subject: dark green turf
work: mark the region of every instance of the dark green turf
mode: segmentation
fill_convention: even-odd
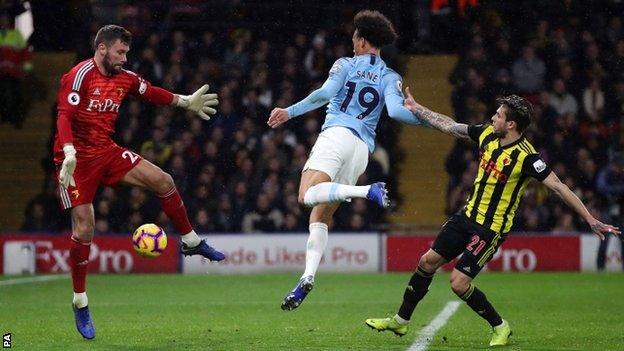
[[[75,330],[71,308],[71,284],[69,279],[0,287],[0,332],[12,332],[13,350],[188,350],[406,350],[416,338],[421,327],[430,322],[449,300],[457,300],[448,287],[448,274],[438,274],[430,292],[417,309],[407,336],[399,338],[390,333],[377,333],[364,326],[363,319],[394,314],[401,300],[409,274],[326,274],[321,272],[317,275],[316,286],[304,304],[296,311],[284,312],[279,307],[282,298],[298,279],[298,274],[244,275],[221,276],[217,275],[91,275],[88,280],[91,311],[97,331],[96,340],[84,341]],[[511,325],[514,333],[507,350],[624,350],[624,276],[620,274],[507,274],[487,273],[479,277],[476,282]],[[486,349],[491,335],[487,324],[463,304],[458,311],[435,336],[429,350],[473,350]]]

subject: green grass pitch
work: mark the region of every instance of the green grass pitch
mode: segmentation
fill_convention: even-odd
[[[458,300],[448,287],[449,274],[438,274],[428,294],[415,311],[409,334],[400,339],[391,333],[378,333],[367,328],[363,322],[366,318],[386,316],[395,313],[410,274],[328,274],[321,272],[317,275],[315,288],[301,307],[295,311],[285,312],[280,309],[280,301],[298,278],[298,274],[217,275],[90,275],[88,281],[91,311],[97,331],[96,340],[84,341],[75,330],[71,308],[71,281],[67,279],[0,287],[0,333],[12,332],[12,349],[21,350],[298,350],[406,350],[416,339],[421,328],[430,322],[449,300]],[[624,274],[540,273],[524,274],[484,273],[475,282],[510,323],[514,332],[510,345],[500,349],[511,350],[624,350]],[[428,350],[486,350],[491,334],[487,324],[463,303],[460,308],[436,334]]]

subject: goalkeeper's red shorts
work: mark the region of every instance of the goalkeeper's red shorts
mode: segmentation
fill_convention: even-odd
[[[60,185],[58,186],[59,192],[59,199],[63,209],[68,209],[83,204],[91,203],[100,185],[113,185],[117,183],[132,169],[142,160],[141,156],[129,150],[115,144],[106,152],[96,157],[86,158],[81,158],[79,153],[77,153],[77,164],[73,175],[76,186],[69,185],[67,189]],[[56,175],[58,180],[58,178],[62,163],[56,163]]]

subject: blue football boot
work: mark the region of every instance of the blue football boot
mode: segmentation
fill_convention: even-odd
[[[95,336],[95,331],[90,315],[89,311],[88,306],[83,307],[79,308],[72,304],[73,311],[75,316],[76,327],[79,333],[86,339],[93,339]]]
[[[291,292],[287,294],[283,301],[281,305],[281,309],[285,311],[289,311],[294,309],[298,307],[303,301],[308,294],[312,289],[314,285],[314,276],[306,276],[300,280],[296,286]]]
[[[206,241],[202,239],[199,245],[189,248],[186,244],[182,243],[180,250],[183,255],[186,256],[196,255],[200,255],[212,261],[222,261],[225,257],[225,255],[219,251],[215,249],[206,243]]]
[[[389,201],[387,193],[386,184],[383,182],[378,182],[371,185],[369,190],[367,194],[367,199],[375,203],[379,206],[386,209],[389,205]]]

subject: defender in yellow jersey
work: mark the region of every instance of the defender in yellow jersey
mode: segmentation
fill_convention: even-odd
[[[466,205],[463,212],[471,220],[496,233],[507,233],[511,228],[516,211],[522,194],[531,178],[542,181],[550,174],[550,170],[546,164],[538,155],[536,150],[525,138],[521,137],[507,145],[501,145],[501,141],[495,132],[494,126],[468,126],[468,135],[475,141],[479,143],[480,154],[478,172],[474,182],[473,192]]]
[[[478,143],[480,153],[478,173],[475,179],[472,193],[464,209],[449,218],[442,227],[431,249],[420,258],[418,266],[404,293],[403,302],[395,316],[389,318],[367,319],[365,323],[370,327],[380,331],[389,330],[402,335],[407,332],[407,325],[417,304],[426,294],[434,274],[439,267],[462,254],[451,274],[451,289],[475,311],[491,325],[494,334],[489,346],[506,345],[512,332],[508,322],[502,319],[483,293],[473,285],[472,281],[484,266],[493,256],[511,228],[518,204],[530,179],[535,178],[552,190],[589,224],[592,231],[603,240],[605,233],[620,234],[619,228],[601,222],[592,216],[578,197],[556,176],[539,156],[535,149],[523,136],[523,131],[529,126],[533,107],[528,101],[515,95],[508,96],[497,101],[500,105],[491,120],[492,125],[468,125],[456,122],[449,117],[432,111],[417,103],[406,88],[404,105],[421,120],[447,134],[460,138],[471,139]]]

